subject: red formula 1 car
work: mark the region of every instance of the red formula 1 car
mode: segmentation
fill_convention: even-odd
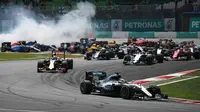
[[[172,60],[191,60],[192,58],[193,53],[192,53],[190,49],[184,48],[178,48],[180,49],[176,49],[176,50],[172,52],[171,57]]]

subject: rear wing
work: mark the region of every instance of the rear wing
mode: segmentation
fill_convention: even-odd
[[[86,72],[85,75],[85,80],[88,80],[93,81],[94,76],[96,78],[98,78],[98,80],[102,80],[106,78],[107,77],[107,73],[102,71],[89,71],[91,72]]]

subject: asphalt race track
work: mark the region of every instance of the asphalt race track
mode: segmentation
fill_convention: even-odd
[[[165,112],[196,112],[200,110],[200,105],[183,104],[172,102],[162,101],[144,101],[124,100],[120,98],[109,97],[105,96],[93,95],[83,95],[80,93],[79,86],[80,82],[84,77],[85,71],[90,70],[94,71],[97,70],[103,70],[109,73],[120,72],[126,80],[130,81],[133,80],[171,73],[187,70],[200,68],[200,60],[182,61],[169,61],[162,64],[157,64],[150,66],[123,66],[122,60],[98,61],[88,61],[81,59],[74,59],[74,69],[66,74],[60,74],[56,73],[48,74],[44,73],[40,74],[36,73],[36,67],[37,61],[12,61],[8,62],[4,61],[1,61],[0,66],[1,70],[0,75],[0,112],[152,112],[156,111]]]

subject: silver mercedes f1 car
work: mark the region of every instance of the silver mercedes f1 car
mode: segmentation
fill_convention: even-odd
[[[101,94],[111,94],[116,95],[123,98],[124,99],[157,99],[155,100],[162,99],[168,99],[168,95],[161,93],[161,91],[159,87],[155,86],[151,86],[147,88],[143,87],[142,85],[134,84],[130,82],[128,82],[121,78],[121,75],[118,73],[113,74],[107,77],[106,72],[98,71],[89,71],[91,72],[86,72],[85,76],[85,80],[80,84],[80,90],[82,94],[100,93]]]

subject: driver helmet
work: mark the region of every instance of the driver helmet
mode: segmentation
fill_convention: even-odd
[[[57,60],[57,58],[56,54],[53,54],[52,60]]]
[[[112,77],[109,77],[113,80],[119,81],[121,77],[122,76],[118,73],[116,73],[110,76]]]

